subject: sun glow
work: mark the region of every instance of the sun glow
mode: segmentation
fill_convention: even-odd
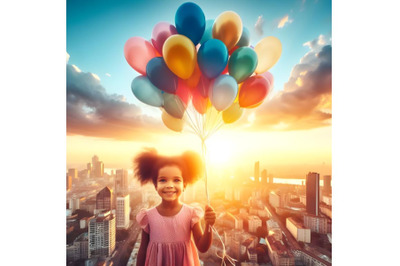
[[[207,155],[208,159],[214,163],[221,164],[227,163],[229,162],[231,157],[234,150],[230,142],[222,139],[220,138],[212,138],[206,141],[207,149]]]

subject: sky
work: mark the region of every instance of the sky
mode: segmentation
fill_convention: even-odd
[[[250,45],[255,46],[263,37],[275,36],[282,42],[282,54],[278,62],[269,70],[274,77],[274,87],[266,101],[257,108],[246,110],[240,120],[230,125],[225,125],[207,141],[209,167],[223,168],[244,166],[251,170],[255,161],[260,161],[260,167],[269,170],[278,177],[304,178],[309,171],[318,171],[323,175],[331,172],[332,66],[332,14],[331,1],[300,1],[194,1],[204,12],[206,19],[214,19],[224,11],[234,11],[240,16],[243,24],[250,32]],[[123,49],[125,43],[130,37],[139,36],[150,41],[153,28],[158,22],[165,21],[174,25],[175,11],[184,1],[68,1],[66,6],[67,120],[67,167],[83,168],[95,153],[107,168],[131,167],[132,157],[144,147],[155,147],[163,154],[176,154],[188,149],[200,152],[201,145],[196,136],[186,131],[176,133],[166,128],[161,121],[161,111],[137,100],[130,90],[131,81],[140,74],[130,67],[124,58]]]

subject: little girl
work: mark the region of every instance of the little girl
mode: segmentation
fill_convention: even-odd
[[[212,231],[210,227],[215,223],[216,215],[212,207],[206,205],[204,218],[205,222],[205,229],[204,234],[199,221],[202,216],[203,212],[201,208],[192,207],[181,202],[180,197],[188,184],[192,184],[197,181],[201,173],[201,160],[198,155],[192,152],[186,152],[179,156],[171,157],[161,156],[157,154],[156,150],[152,149],[143,152],[134,159],[135,171],[135,175],[142,185],[152,181],[162,201],[158,206],[146,210],[144,209],[139,212],[136,218],[142,229],[142,238],[140,247],[137,258],[137,265],[156,266],[185,266],[200,265],[198,255],[196,248],[201,252],[206,252],[210,247],[212,240]]]

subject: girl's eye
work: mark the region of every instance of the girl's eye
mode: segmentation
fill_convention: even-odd
[[[159,179],[159,182],[165,182],[167,180],[163,179]]]

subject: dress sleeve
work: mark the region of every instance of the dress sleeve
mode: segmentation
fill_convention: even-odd
[[[193,207],[192,210],[191,227],[192,229],[194,225],[199,222],[200,219],[204,216],[204,212],[202,208],[195,206],[197,207]]]
[[[148,219],[148,215],[147,214],[146,209],[143,209],[139,211],[136,217],[136,219],[142,229],[147,233],[151,232],[150,231]]]

